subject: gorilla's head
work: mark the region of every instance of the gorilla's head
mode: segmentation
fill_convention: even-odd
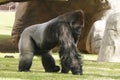
[[[76,10],[75,12],[71,13],[68,12],[66,15],[62,16],[62,18],[63,16],[65,21],[66,21],[66,24],[67,22],[69,26],[73,36],[75,40],[76,43],[76,41],[80,36],[82,30],[84,26],[84,14],[82,10]],[[66,16],[65,18],[64,16]]]
[[[72,29],[81,28],[79,27],[83,28],[84,26],[84,14],[82,10],[76,10],[76,11],[70,14],[71,13],[69,13],[65,15],[66,17],[66,19],[65,19],[68,24],[69,24]]]

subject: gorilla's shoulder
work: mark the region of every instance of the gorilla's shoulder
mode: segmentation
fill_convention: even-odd
[[[23,34],[28,33],[32,33],[36,31],[38,26],[41,24],[34,24],[36,25],[32,25],[24,29],[25,30],[21,33]]]

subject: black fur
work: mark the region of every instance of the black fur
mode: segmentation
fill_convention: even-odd
[[[29,71],[32,64],[32,60],[34,55],[41,55],[42,57],[42,63],[46,72],[58,72],[60,69],[60,67],[56,65],[54,60],[52,56],[51,55],[50,50],[54,48],[55,46],[59,45],[60,47],[59,55],[60,57],[62,69],[61,72],[64,73],[68,73],[70,69],[71,70],[73,74],[82,74],[82,61],[81,57],[78,52],[77,47],[77,43],[79,39],[81,31],[84,26],[84,18],[83,13],[81,10],[77,10],[77,11],[67,13],[57,17],[56,18],[51,20],[47,22],[46,23],[33,25],[25,29],[21,35],[21,37],[19,43],[19,50],[21,54],[20,53],[19,67],[19,71]]]

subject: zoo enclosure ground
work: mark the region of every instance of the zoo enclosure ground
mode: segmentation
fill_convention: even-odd
[[[83,55],[83,59],[84,61],[83,66],[84,74],[82,76],[78,75],[72,75],[70,71],[69,74],[63,74],[59,72],[60,73],[45,73],[43,68],[42,65],[40,57],[34,57],[33,64],[31,68],[31,72],[19,72],[17,71],[18,65],[18,59],[19,61],[18,57],[19,53],[15,53],[11,54],[7,53],[6,54],[1,53],[0,56],[0,80],[119,80],[120,78],[120,64],[118,63],[114,63],[100,62],[96,62],[97,56],[98,55],[86,54],[81,54]],[[59,58],[57,53],[54,53],[53,56],[55,59],[58,65],[60,65]],[[6,55],[14,56],[16,58],[4,58],[5,54]]]

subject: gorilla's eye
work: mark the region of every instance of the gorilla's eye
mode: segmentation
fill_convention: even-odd
[[[77,23],[74,21],[73,20],[72,25],[75,25]]]

